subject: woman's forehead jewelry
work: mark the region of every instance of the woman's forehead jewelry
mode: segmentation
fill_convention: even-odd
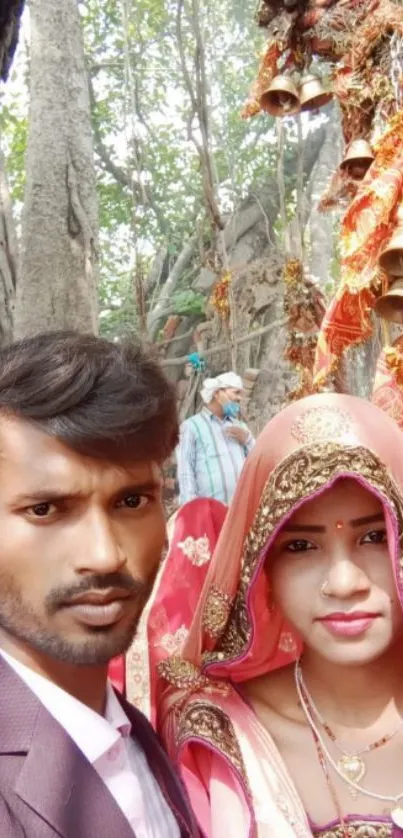
[[[328,580],[324,580],[326,581],[321,585],[320,592],[322,597],[327,598],[331,595],[327,592]]]
[[[342,520],[337,520],[335,524],[335,528],[340,530],[341,529],[344,527],[344,524]]]

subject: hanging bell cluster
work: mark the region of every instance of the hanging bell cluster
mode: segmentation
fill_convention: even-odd
[[[302,78],[299,89],[289,75],[280,74],[274,77],[266,91],[262,95],[260,99],[261,108],[272,116],[279,117],[291,116],[301,111],[317,110],[327,104],[332,98],[332,93],[324,88],[320,79],[312,74],[306,75]]]
[[[369,142],[363,139],[357,139],[352,141],[347,150],[343,160],[339,168],[348,175],[352,179],[356,181],[361,181],[364,177],[375,158]]]
[[[273,79],[268,88],[261,96],[260,103],[262,109],[275,117],[290,116],[300,111],[300,102],[298,90],[291,77],[283,75],[278,75]]]
[[[286,12],[291,13],[297,9],[299,0],[260,0],[256,15],[256,20],[259,27],[267,27],[276,16],[283,11],[282,6]]]
[[[318,109],[323,107],[331,101],[332,97],[331,91],[326,91],[322,84],[321,80],[314,75],[308,74],[302,78],[299,94],[301,106],[301,111],[309,111]]]
[[[397,217],[397,226],[388,244],[380,255],[379,262],[379,267],[387,274],[388,280],[388,286],[386,292],[379,297],[375,305],[375,309],[379,316],[385,320],[396,323],[403,324],[403,207],[400,207]]]

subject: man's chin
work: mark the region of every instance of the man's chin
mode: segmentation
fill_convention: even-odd
[[[60,635],[30,637],[28,643],[38,651],[58,661],[75,666],[107,666],[112,659],[126,652],[131,644],[137,630],[138,618],[135,623],[125,627],[116,626],[101,630],[95,630],[83,637],[77,637],[73,638]]]
[[[126,652],[130,646],[132,642],[136,632],[138,620],[135,625],[125,629],[94,632],[91,637],[88,637],[83,641],[76,644],[71,644],[69,658],[71,663],[83,666],[99,666],[106,665],[114,658]]]

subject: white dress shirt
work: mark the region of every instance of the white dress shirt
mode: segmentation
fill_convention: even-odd
[[[180,834],[178,825],[149,766],[143,751],[130,734],[131,724],[108,680],[107,685],[105,713],[103,717],[44,677],[35,672],[8,654],[1,650],[2,656],[27,685],[75,743],[96,771],[112,795],[132,827],[137,838],[179,838]]]

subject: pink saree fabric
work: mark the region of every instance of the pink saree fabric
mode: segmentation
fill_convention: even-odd
[[[234,838],[308,838],[312,832],[295,787],[272,739],[240,696],[242,682],[291,662],[301,653],[301,642],[279,612],[270,607],[270,580],[263,566],[272,543],[287,519],[309,498],[326,490],[340,477],[353,477],[379,496],[385,510],[389,545],[399,596],[403,599],[399,544],[403,478],[403,435],[395,423],[374,405],[355,397],[328,394],[309,397],[287,407],[267,425],[246,463],[229,511],[214,501],[195,500],[183,507],[176,517],[171,546],[149,616],[148,633],[152,687],[152,721],[160,733],[172,758],[177,762],[204,834],[210,838],[222,838],[226,831]],[[258,518],[263,521],[270,511],[261,509],[262,496],[275,485],[272,502],[277,504],[277,518],[265,541],[260,539],[246,593],[242,585],[247,551],[251,552],[250,539]],[[212,594],[220,604],[230,603],[226,626],[215,639],[205,618]],[[230,625],[238,631],[232,615],[242,593],[243,610],[239,610],[239,633],[248,625],[244,640],[233,655],[222,642]],[[364,455],[387,476],[379,483],[350,466],[350,452],[356,452],[354,462]],[[301,493],[308,457],[319,456],[324,452],[316,480],[317,490]],[[325,445],[329,444],[342,453],[339,466],[328,464]],[[215,730],[191,721],[202,710]],[[166,664],[170,666],[169,672],[189,673],[189,680],[167,675]],[[289,482],[281,483],[284,463]]]

